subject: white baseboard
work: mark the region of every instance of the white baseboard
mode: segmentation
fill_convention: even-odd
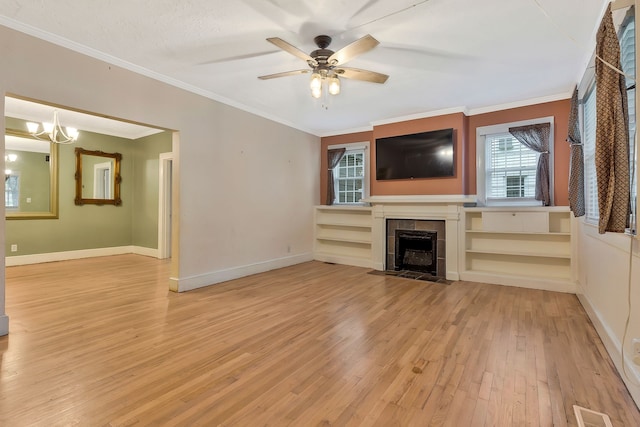
[[[311,253],[303,253],[305,254],[296,255],[262,262],[215,271],[201,275],[183,278],[170,278],[170,289],[174,291],[181,292],[187,291],[243,277],[290,266],[314,260]]]
[[[335,255],[323,253],[317,253],[313,255],[313,259],[318,261],[336,264],[354,266],[368,268],[373,268],[373,262],[369,259],[354,257],[339,255]]]
[[[6,267],[41,263],[86,258],[116,255],[132,253],[158,258],[158,250],[154,249],[136,246],[122,246],[120,247],[112,247],[70,251],[58,252],[40,254],[11,256],[5,257],[5,263]]]
[[[460,280],[510,286],[567,293],[576,293],[576,284],[569,280],[540,278],[525,276],[519,276],[502,274],[467,270],[460,272]]]
[[[0,336],[8,335],[9,331],[9,317],[6,315],[0,315]]]
[[[619,340],[616,336],[602,319],[588,297],[584,292],[580,284],[578,284],[576,293],[581,303],[602,341],[618,372],[625,384],[637,406],[640,407],[640,387],[634,385],[631,381],[640,383],[640,376],[638,371],[631,362],[630,357],[625,357],[625,369],[627,374],[633,378],[630,380],[626,377],[622,367],[621,344]]]
[[[454,281],[458,281],[460,280],[460,276],[458,272],[456,271],[446,271],[446,276],[444,277],[448,280]]]
[[[159,258],[159,250],[157,249],[138,246],[133,246],[131,251],[135,254],[151,257],[155,258]]]

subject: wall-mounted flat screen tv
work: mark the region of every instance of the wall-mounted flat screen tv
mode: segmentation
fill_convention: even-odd
[[[454,162],[454,132],[452,128],[406,135],[388,137],[376,139],[376,180],[384,180],[447,177],[455,177]]]

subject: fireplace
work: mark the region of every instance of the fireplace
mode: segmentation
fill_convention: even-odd
[[[437,232],[432,231],[414,230],[404,230],[398,229],[395,233],[395,261],[394,270],[399,271],[405,270],[429,273],[435,277],[437,273]]]
[[[446,264],[445,260],[446,250],[445,221],[437,220],[391,219],[386,219],[386,226],[386,270],[392,272],[414,272],[440,278],[446,278]]]

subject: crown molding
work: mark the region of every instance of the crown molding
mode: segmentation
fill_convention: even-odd
[[[573,93],[573,87],[570,91],[552,95],[508,103],[472,109],[469,110],[469,116],[490,113],[510,109],[523,107],[557,101],[561,100],[570,99]]]
[[[365,127],[353,128],[344,130],[327,132],[319,135],[321,137],[327,137],[343,135],[358,133],[365,132],[369,132],[373,131],[373,126],[367,126]]]
[[[307,133],[318,136],[316,132],[280,118],[206,90],[197,87],[137,65],[100,51],[70,40],[3,16],[0,16],[0,25],[51,43],[70,50],[153,79],[184,90],[241,110]]]
[[[462,113],[469,116],[466,107],[453,107],[453,108],[437,110],[392,118],[371,122],[372,126],[377,126],[401,122],[420,119],[441,116],[451,114]]]

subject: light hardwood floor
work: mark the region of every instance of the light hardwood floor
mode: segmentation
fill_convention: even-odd
[[[367,274],[367,269],[311,262],[181,294],[168,292],[169,263],[141,256],[118,256],[7,268],[6,296],[11,335],[0,338],[0,426],[200,425],[249,426],[271,425],[490,426],[576,426],[572,405],[576,404],[609,414],[615,426],[640,426],[640,415],[575,295],[465,282],[447,285]]]

